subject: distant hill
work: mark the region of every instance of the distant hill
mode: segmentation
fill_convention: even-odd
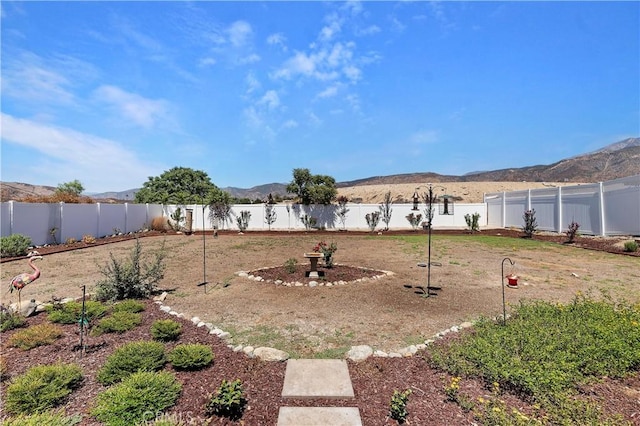
[[[379,185],[402,184],[425,182],[578,182],[582,183],[605,181],[640,174],[640,138],[630,138],[611,144],[593,152],[562,160],[549,165],[539,165],[490,171],[471,172],[461,176],[445,175],[429,172],[423,172],[371,177],[338,183],[337,188],[342,188],[365,185]],[[49,195],[55,191],[56,187],[13,182],[0,182],[1,200],[19,199],[28,195]],[[270,183],[246,189],[234,187],[221,188],[237,198],[266,199],[269,194],[287,196],[286,183]],[[131,189],[126,191],[91,194],[94,199],[110,202],[120,202],[133,200],[138,189]]]

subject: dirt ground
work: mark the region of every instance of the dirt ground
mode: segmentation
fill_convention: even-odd
[[[251,233],[223,232],[216,239],[211,235],[165,235],[140,238],[144,254],[150,255],[164,244],[167,253],[165,277],[159,286],[169,292],[165,304],[189,317],[196,316],[232,333],[234,344],[273,347],[287,351],[294,357],[342,357],[350,346],[364,344],[388,352],[421,342],[438,332],[482,315],[495,316],[502,313],[502,259],[511,258],[516,266],[504,261],[504,274],[513,272],[519,276],[518,289],[505,289],[506,305],[516,304],[521,299],[569,300],[578,292],[606,290],[614,297],[640,302],[640,258],[579,248],[581,237],[576,245],[561,244],[562,236],[555,237],[556,242],[542,243],[519,238],[517,231],[495,230],[472,235],[434,232],[431,242],[431,272],[416,265],[428,258],[428,237],[424,232],[380,235],[347,232],[273,233]],[[120,260],[126,258],[135,244],[135,239],[76,250],[49,254],[43,249],[44,259],[35,262],[42,272],[41,277],[22,291],[22,300],[50,301],[53,297],[80,297],[84,285],[90,293],[102,277],[98,269],[105,265],[111,254]],[[336,264],[394,272],[391,276],[328,286],[333,281],[330,269],[316,287],[277,285],[273,282],[258,282],[236,274],[241,271],[250,272],[269,267],[280,267],[290,258],[296,259],[303,275],[309,263],[304,257],[319,241],[336,242],[338,249],[334,256]],[[8,281],[15,275],[29,270],[25,259],[2,263],[1,280],[7,285],[1,293],[4,305],[17,301],[17,293],[8,293]],[[427,280],[430,284],[430,297],[424,297]],[[197,286],[204,281],[208,286]]]

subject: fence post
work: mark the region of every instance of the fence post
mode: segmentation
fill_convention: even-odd
[[[603,182],[599,182],[599,212],[601,231],[601,236],[606,236],[605,219],[604,199]]]
[[[96,223],[97,229],[96,227],[95,237],[98,238],[100,237],[100,229],[101,209],[101,203],[97,202],[99,203],[96,203],[97,225]]]
[[[12,200],[10,201],[9,202],[9,219],[10,223],[9,236],[12,235],[13,235],[14,225],[14,201]]]
[[[558,185],[558,196],[557,194],[558,200],[558,207],[557,211],[558,217],[558,222],[557,231],[558,233],[562,233],[562,217],[563,213],[562,204],[562,187]]]
[[[128,227],[128,203],[125,203],[124,206],[124,233],[126,234],[129,232]]]
[[[506,228],[506,191],[502,191],[501,204],[501,208],[502,212],[501,216],[501,226],[502,228]]]
[[[60,227],[60,243],[64,243],[66,240],[64,230],[64,202],[59,202],[59,207]]]

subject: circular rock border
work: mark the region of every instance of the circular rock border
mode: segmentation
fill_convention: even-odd
[[[361,270],[372,271],[380,273],[371,277],[365,277],[350,281],[339,280],[334,282],[322,280],[310,280],[307,284],[299,281],[286,282],[282,280],[277,280],[265,279],[259,275],[255,275],[250,271],[240,271],[236,272],[236,275],[253,281],[270,283],[273,282],[276,286],[280,285],[290,287],[302,287],[306,286],[311,287],[331,287],[370,281],[375,281],[385,277],[395,275],[395,273],[391,271],[377,270],[377,269],[362,267],[357,267]],[[271,266],[257,269],[256,271],[267,269],[272,269],[280,266]],[[336,265],[353,267],[351,265],[337,264]]]

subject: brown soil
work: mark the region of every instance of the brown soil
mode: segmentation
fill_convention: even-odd
[[[640,301],[640,274],[638,253],[627,256],[614,246],[620,239],[579,237],[573,245],[564,244],[565,236],[536,234],[535,240],[550,240],[550,245],[529,244],[514,230],[481,231],[480,236],[501,234],[504,238],[488,243],[460,237],[461,232],[433,232],[431,260],[442,265],[431,267],[431,296],[425,299],[426,269],[415,266],[427,258],[427,236],[422,234],[414,240],[390,233],[381,236],[358,233],[248,233],[222,232],[218,238],[206,234],[204,260],[202,235],[172,235],[141,238],[144,253],[150,253],[164,243],[168,252],[166,274],[161,286],[170,291],[165,304],[190,317],[195,315],[232,333],[234,344],[279,347],[296,357],[321,356],[341,357],[351,345],[364,344],[387,351],[418,343],[444,329],[482,315],[494,316],[501,313],[501,261],[507,257],[517,262],[514,268],[506,267],[504,272],[515,272],[520,278],[519,289],[507,289],[507,303],[513,304],[522,299],[570,300],[577,291],[588,292],[604,288],[613,296]],[[428,366],[428,349],[411,358],[372,358],[360,363],[348,362],[356,399],[348,401],[318,400],[282,400],[281,395],[285,364],[261,362],[227,348],[227,343],[184,320],[180,343],[198,342],[210,345],[216,354],[214,365],[198,373],[176,372],[184,391],[170,414],[174,419],[204,424],[204,404],[223,379],[242,379],[249,403],[241,420],[235,424],[224,419],[212,419],[212,424],[276,425],[279,406],[358,406],[364,425],[397,424],[387,416],[393,390],[411,389],[408,424],[423,425],[473,424],[473,414],[448,401],[443,389],[451,377]],[[12,377],[35,365],[59,361],[80,363],[86,379],[65,405],[67,413],[83,413],[83,425],[96,424],[87,413],[96,394],[104,389],[95,379],[95,372],[115,348],[126,342],[150,338],[149,327],[154,320],[168,317],[149,301],[142,326],[124,334],[90,337],[86,356],[72,349],[79,343],[78,326],[64,326],[65,336],[55,344],[25,352],[6,346],[12,331],[3,334],[1,348]],[[108,260],[110,252],[119,259],[129,254],[135,241],[122,241],[113,244],[91,245],[89,249],[57,252],[71,247],[38,248],[44,259],[36,263],[42,270],[41,278],[23,289],[22,299],[50,300],[52,295],[79,297],[85,284],[89,292],[101,276],[98,268]],[[337,242],[334,271],[326,270],[325,281],[343,265],[349,266],[348,284],[330,287],[288,287],[269,282],[257,282],[235,275],[239,271],[256,271],[271,267],[274,274],[288,258],[297,258],[302,276],[308,261],[302,256],[321,240]],[[640,379],[637,373],[624,380],[605,380],[582,390],[584,397],[599,401],[608,414],[619,414],[633,424],[640,424]],[[472,399],[491,395],[482,382],[465,377],[460,391]],[[26,261],[22,259],[2,263],[2,283],[25,270]],[[359,272],[370,269],[391,271],[395,274],[380,279],[353,282]],[[509,405],[528,413],[532,406],[507,392],[501,396]],[[2,291],[3,303],[15,301],[17,295]],[[47,320],[43,314],[28,319],[29,326]],[[204,280],[210,281],[206,288],[196,286]]]

